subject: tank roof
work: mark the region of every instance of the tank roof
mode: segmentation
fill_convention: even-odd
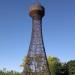
[[[43,10],[44,8],[40,3],[36,3],[34,4],[30,7],[29,11],[36,10]]]
[[[40,13],[43,13],[44,16],[44,8],[40,3],[36,3],[32,5],[29,10],[30,15],[32,15],[32,12],[37,11]]]

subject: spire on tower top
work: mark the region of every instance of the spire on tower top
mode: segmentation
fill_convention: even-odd
[[[40,3],[40,1],[38,0],[35,1],[38,3]]]
[[[41,5],[39,0],[36,0],[36,4]]]

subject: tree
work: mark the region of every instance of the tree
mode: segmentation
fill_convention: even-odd
[[[66,63],[61,63],[61,65],[58,70],[57,75],[68,75],[68,68]]]
[[[0,75],[21,75],[21,73],[13,71],[8,71],[0,70]]]
[[[68,64],[69,75],[75,75],[75,60],[72,60],[67,63],[67,66]]]
[[[58,73],[57,73],[59,69],[59,68],[61,65],[60,60],[58,58],[49,56],[48,58],[48,62],[51,74],[52,75],[58,75]]]
[[[28,62],[28,60],[26,56],[25,56],[23,60],[23,62],[20,66],[24,68],[26,63]]]

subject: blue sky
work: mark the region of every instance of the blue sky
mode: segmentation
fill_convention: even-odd
[[[30,41],[31,37],[32,21],[30,17],[29,18],[29,14],[28,10],[29,6],[35,2],[35,0],[0,0],[0,69],[7,68],[9,70],[11,70],[22,71],[22,67],[21,69],[20,65],[23,61],[24,56],[26,56],[28,51]],[[43,19],[43,35],[45,47],[47,55],[49,56],[49,55],[57,57],[63,62],[70,61],[68,60],[75,59],[75,0],[44,0],[40,0],[40,1],[44,6],[46,11],[45,16]]]

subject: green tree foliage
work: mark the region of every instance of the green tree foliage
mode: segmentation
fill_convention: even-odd
[[[0,70],[0,75],[21,75],[21,73],[13,71],[4,71]]]
[[[68,67],[66,63],[61,63],[59,59],[58,58],[49,56],[48,59],[49,66],[51,74],[52,75],[68,75]]]
[[[68,75],[68,68],[66,63],[61,63],[61,66],[60,66],[56,75]]]
[[[26,56],[25,56],[23,60],[23,62],[20,66],[24,68],[25,66],[25,64],[27,61],[28,60]]]
[[[67,66],[68,64],[69,75],[75,75],[75,60],[72,60],[67,63]]]
[[[58,58],[49,56],[48,58],[48,62],[51,74],[52,75],[57,75],[59,73],[57,73],[59,69],[59,68],[61,65],[60,60]]]

